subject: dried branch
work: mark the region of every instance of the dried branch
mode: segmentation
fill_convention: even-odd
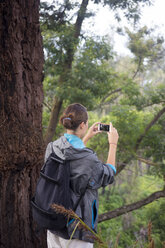
[[[154,240],[153,239],[151,235],[152,225],[151,221],[150,223],[149,221],[148,228],[148,238],[149,244],[149,248],[155,248]]]
[[[96,233],[84,222],[83,221],[72,209],[66,209],[62,206],[57,204],[52,204],[52,206],[51,206],[53,210],[57,213],[62,214],[67,217],[69,218],[67,219],[71,218],[76,219],[74,220],[78,221],[74,230],[74,233],[77,228],[78,227],[90,232],[92,235],[90,237],[98,242],[99,242],[100,246],[100,247],[104,248],[108,248],[107,244],[103,242],[98,234]],[[73,232],[72,235],[73,237]]]

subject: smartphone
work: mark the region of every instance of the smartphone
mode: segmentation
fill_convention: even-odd
[[[100,123],[99,125],[98,123],[98,131],[103,131],[110,132],[110,125]]]

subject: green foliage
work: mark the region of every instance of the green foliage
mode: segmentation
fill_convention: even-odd
[[[125,17],[130,21],[132,18],[135,23],[139,21],[140,17],[140,11],[139,4],[142,3],[143,5],[146,4],[151,4],[151,1],[149,0],[129,0],[131,1],[123,0],[93,0],[95,4],[101,3],[105,6],[109,6],[111,10],[115,11],[115,18],[119,21],[121,21],[121,18],[119,12],[116,10],[122,10]]]
[[[63,84],[60,79],[61,75],[61,72],[64,71],[64,64],[62,63],[62,59],[65,63],[66,58],[59,58],[58,54],[53,49],[49,50],[45,64],[45,71],[47,75],[44,81],[44,88],[46,97],[45,99],[50,102],[55,95],[59,97],[65,101],[66,97],[68,102],[80,102],[88,107],[89,109],[96,105],[101,96],[105,95],[108,90],[113,87],[114,79],[113,74],[115,73],[109,69],[105,61],[111,58],[111,49],[107,42],[105,38],[101,39],[94,40],[91,38],[86,40],[86,41],[78,50],[73,63],[71,71],[65,75],[65,81],[63,77]],[[59,47],[59,52],[60,56],[66,55],[66,52],[61,53]],[[50,52],[51,56],[48,56]],[[48,47],[45,48],[48,49]]]
[[[61,25],[60,31],[56,32],[53,30],[43,30],[42,34],[43,34],[44,41],[45,57],[46,58],[45,63],[45,72],[49,75],[59,75],[63,73],[64,67],[66,63],[66,60],[68,60],[68,53],[73,50],[75,49],[77,40],[74,37],[74,28],[72,24]]]
[[[136,83],[134,85],[130,91],[129,87],[131,88],[131,83],[127,89],[127,87],[125,87],[125,95],[121,100],[121,104],[135,105],[137,109],[141,110],[142,109],[145,107],[150,106],[164,102],[165,89],[164,84],[165,83],[161,83],[161,82],[156,85],[153,84],[155,83],[149,82],[151,83],[146,83],[144,87],[143,85],[142,87]]]
[[[61,25],[66,25],[64,24],[69,23],[70,15],[69,13],[73,11],[76,8],[77,4],[72,2],[72,4],[69,0],[65,1],[61,1],[55,0],[51,3],[46,2],[48,1],[41,1],[40,8],[40,21],[42,30],[51,30],[58,31],[61,29]],[[73,12],[72,14],[74,14]]]
[[[131,52],[135,55],[135,59],[139,64],[139,69],[143,69],[145,63],[149,61],[151,62],[149,63],[154,62],[160,60],[161,57],[164,56],[164,49],[162,46],[162,45],[164,42],[164,38],[162,37],[154,37],[152,34],[153,30],[149,30],[145,25],[144,27],[140,29],[136,32],[130,32],[129,29],[126,28],[126,32],[129,38],[129,42],[128,46]]]

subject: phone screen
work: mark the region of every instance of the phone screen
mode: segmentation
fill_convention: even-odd
[[[104,131],[109,132],[110,126],[110,125],[103,124],[99,124],[99,129],[100,131]]]

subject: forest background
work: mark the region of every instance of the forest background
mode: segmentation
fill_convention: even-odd
[[[45,1],[40,3],[40,26],[43,40],[44,60],[43,60],[42,45],[37,17],[39,17],[38,6],[32,0],[14,3],[8,0],[11,8],[6,9],[6,4],[1,5],[1,32],[5,30],[1,40],[1,113],[0,138],[1,149],[0,164],[0,204],[1,208],[0,243],[1,247],[45,247],[45,235],[42,239],[36,235],[29,205],[29,201],[33,194],[38,176],[43,160],[46,145],[63,134],[64,130],[58,123],[59,116],[67,105],[74,102],[79,102],[86,106],[89,112],[89,125],[97,121],[107,123],[111,121],[118,131],[120,136],[117,154],[117,171],[115,183],[109,187],[100,190],[99,226],[104,240],[112,247],[126,248],[131,247],[165,247],[165,188],[164,184],[165,176],[165,74],[165,65],[164,61],[165,49],[164,39],[162,35],[158,35],[153,28],[138,26],[142,5],[151,4],[150,0],[115,1],[97,0],[91,1],[95,5],[110,8],[119,24],[115,28],[119,34],[127,36],[130,55],[121,56],[113,49],[114,45],[112,35],[99,36],[83,31],[83,23],[94,15],[96,11],[87,8],[90,1],[86,0],[78,1],[55,1],[51,4]],[[87,145],[96,151],[98,156],[102,161],[106,161],[108,150],[107,134],[101,133],[92,139]],[[120,24],[124,18],[128,18],[129,28],[121,29]],[[19,31],[17,29],[19,21],[21,12],[24,21]],[[44,89],[44,100],[42,94],[42,80]],[[42,67],[44,63],[44,78]],[[11,53],[13,60],[10,64]],[[14,17],[14,24],[10,25]]]
[[[131,52],[132,56],[122,56],[113,50],[113,41],[110,34],[102,37],[93,34],[92,30],[87,32],[81,31],[72,63],[71,69],[65,78],[62,87],[59,79],[61,75],[61,70],[65,68],[64,62],[67,55],[68,48],[75,45],[73,32],[74,15],[76,15],[76,3],[71,5],[65,6],[66,10],[62,4],[56,8],[49,5],[47,14],[51,9],[56,15],[60,8],[63,15],[58,28],[53,21],[49,23],[51,15],[45,19],[45,3],[43,3],[43,9],[41,23],[45,52],[45,71],[44,90],[45,94],[43,118],[43,126],[46,140],[48,136],[49,119],[54,116],[51,110],[54,96],[62,100],[62,110],[69,104],[75,102],[79,102],[85,105],[89,111],[89,123],[100,121],[104,123],[108,123],[112,120],[113,125],[117,128],[120,136],[117,159],[118,174],[114,185],[100,191],[100,214],[119,208],[124,205],[130,204],[144,198],[152,193],[162,189],[164,184],[163,179],[163,171],[165,140],[164,133],[165,125],[163,117],[164,110],[158,119],[155,117],[164,109],[165,95],[165,76],[163,67],[164,61],[164,40],[162,36],[154,34],[154,30],[149,29],[145,26],[140,28],[134,15],[133,20],[130,20],[132,16],[128,17],[134,28],[134,33],[125,27],[125,31],[120,29],[120,18],[119,13],[116,13],[119,23],[115,28],[117,32],[128,37],[128,47]],[[109,247],[113,247],[119,234],[118,247],[134,247],[136,242],[136,247],[147,247],[148,241],[148,223],[152,221],[152,231],[156,247],[162,247],[165,235],[165,228],[164,224],[165,218],[165,203],[163,199],[146,206],[141,209],[102,223],[100,225],[104,239],[109,243]],[[107,134],[100,134],[89,142],[88,146],[96,151],[101,160],[105,162],[108,151]],[[65,131],[57,123],[56,132],[54,139],[58,138]],[[87,11],[86,18],[94,14]],[[138,13],[135,17],[138,19]]]

